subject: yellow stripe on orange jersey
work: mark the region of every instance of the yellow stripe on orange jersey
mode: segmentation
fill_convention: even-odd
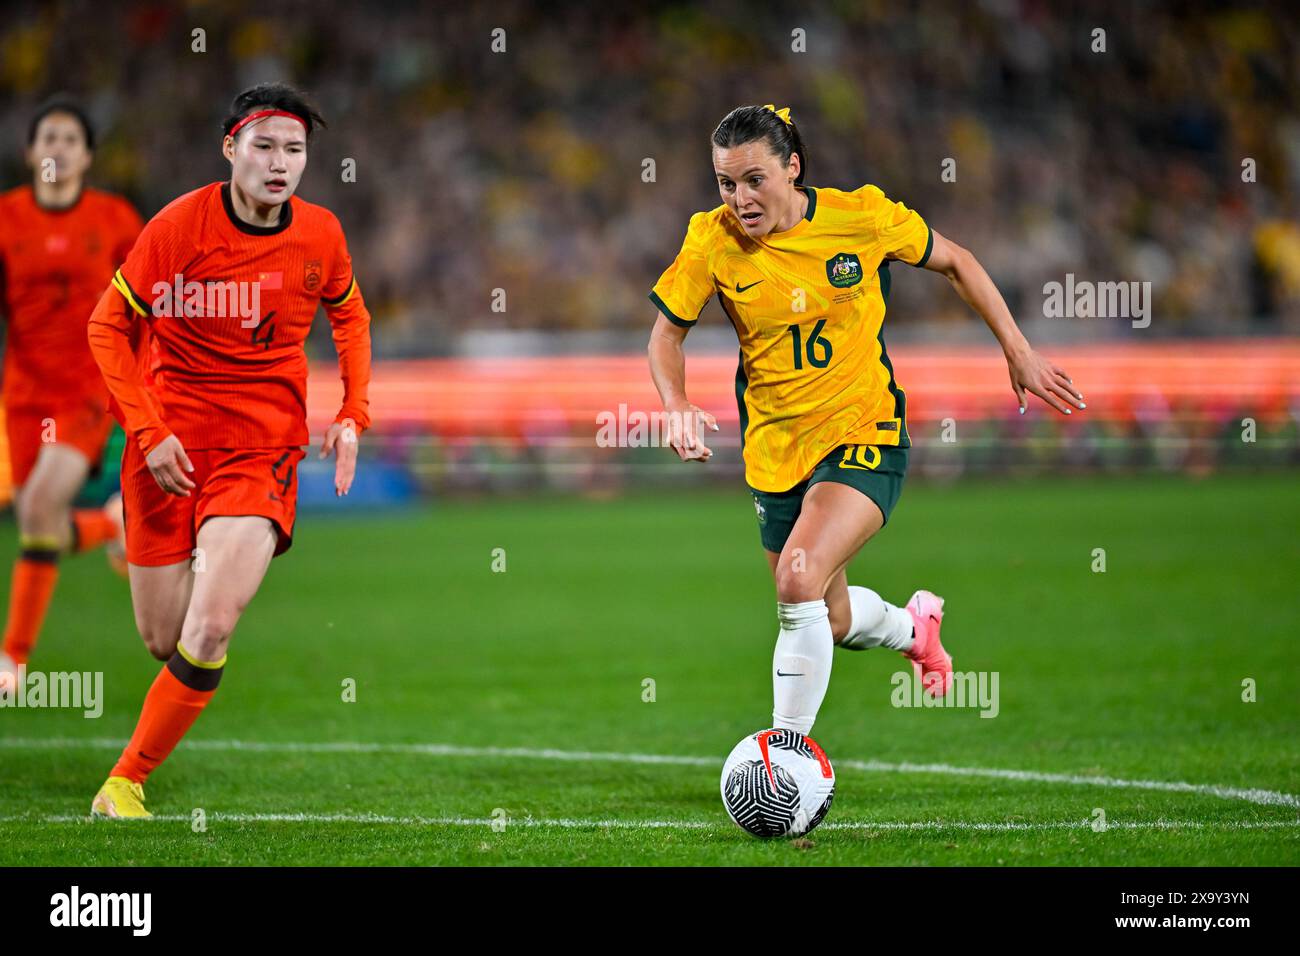
[[[321,302],[326,309],[341,307],[353,294],[357,287],[354,275],[350,280],[344,293],[336,298],[330,298],[322,297]]]
[[[149,318],[151,313],[139,299],[122,275],[121,270],[118,269],[111,280],[111,285],[116,288],[130,306],[143,317]]]
[[[808,477],[818,462],[840,444],[910,445],[905,418],[905,394],[895,381],[881,333],[889,289],[889,259],[921,267],[929,258],[933,237],[923,218],[900,202],[892,202],[874,185],[853,191],[805,187],[809,202],[805,217],[789,230],[756,239],[748,237],[726,205],[692,216],[681,252],[655,285],[649,297],[669,320],[682,327],[692,327],[710,296],[716,295],[736,330],[740,346],[737,386],[747,483],[757,491],[784,492]]]

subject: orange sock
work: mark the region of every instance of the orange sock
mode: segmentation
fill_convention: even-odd
[[[164,761],[187,732],[214,694],[220,681],[225,662],[224,656],[219,662],[199,662],[178,646],[177,650],[164,666],[147,694],[135,732],[110,774],[141,783]]]
[[[79,509],[72,513],[73,534],[72,539],[72,551],[77,552],[84,552],[115,540],[118,534],[118,528],[114,521],[100,509]]]
[[[13,569],[8,617],[3,640],[3,651],[17,664],[26,664],[39,635],[58,576],[58,550],[24,547]]]

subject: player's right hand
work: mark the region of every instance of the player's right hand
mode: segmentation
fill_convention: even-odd
[[[328,429],[318,457],[324,459],[332,450],[336,456],[336,496],[347,495],[353,482],[356,469],[358,450],[357,432],[355,422],[350,418],[346,418],[339,422],[332,423]]]
[[[189,497],[191,489],[196,487],[195,483],[186,476],[185,472],[193,472],[194,468],[185,452],[179,439],[173,433],[163,440],[146,455],[146,464],[158,485],[166,493],[182,497]]]
[[[1026,392],[1034,394],[1062,414],[1068,415],[1073,412],[1065,403],[1071,403],[1081,409],[1086,409],[1082,393],[1077,390],[1067,372],[1031,348],[1026,348],[1020,352],[1007,355],[1011,383],[1020,405],[1020,414],[1024,414],[1026,406]]]
[[[714,416],[693,404],[688,403],[668,409],[668,443],[679,456],[681,461],[708,461],[713,452],[704,443],[699,435],[701,422],[713,431],[719,430]]]

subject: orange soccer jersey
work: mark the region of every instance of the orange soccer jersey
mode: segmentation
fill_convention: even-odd
[[[108,193],[86,188],[72,205],[63,209],[47,209],[39,206],[29,185],[0,194],[0,265],[3,271],[4,311],[8,324],[3,377],[3,398],[6,409],[50,414],[94,400],[102,407],[107,398],[106,388],[86,340],[86,322],[117,266],[125,260],[141,228],[141,219],[127,201]]]
[[[369,425],[367,392],[370,372],[369,316],[356,285],[341,224],[329,210],[293,196],[283,207],[278,225],[260,228],[241,221],[234,212],[227,183],[213,183],[175,199],[149,222],[90,319],[89,341],[111,392],[115,413],[144,454],[173,432],[186,449],[241,449],[301,446],[308,441],[305,411],[307,362],[304,345],[318,306],[323,304],[331,322],[344,385],[344,402],[336,420],[352,419],[360,431]],[[151,334],[139,360],[129,344],[135,323],[146,322]]]
[[[81,451],[90,462],[98,462],[112,424],[106,410],[107,390],[86,340],[85,324],[114,268],[124,260],[140,230],[142,221],[128,202],[114,195],[86,188],[68,208],[50,209],[40,206],[30,185],[0,195],[0,280],[3,284],[3,310],[8,322],[2,389],[12,484],[25,485],[44,444],[52,441]]]

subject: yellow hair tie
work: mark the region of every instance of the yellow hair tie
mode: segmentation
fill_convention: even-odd
[[[778,110],[775,108],[774,104],[767,104],[763,107],[773,112],[787,125],[792,125],[792,121],[789,114],[791,109],[788,107]]]

